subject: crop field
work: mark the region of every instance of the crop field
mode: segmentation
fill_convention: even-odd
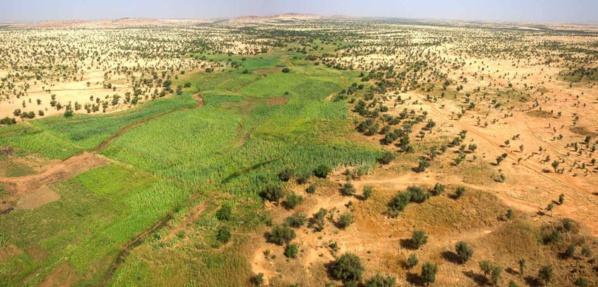
[[[0,286],[341,286],[571,286],[581,280],[590,286],[598,285],[598,213],[596,149],[598,131],[596,73],[598,33],[594,26],[539,26],[532,30],[505,24],[311,17],[285,15],[223,21],[160,21],[150,24],[89,22],[68,27],[8,26],[0,29],[4,58],[0,63],[0,117],[7,117],[0,124]],[[66,55],[63,67],[51,66],[50,56],[28,59],[9,45],[23,45],[23,51],[34,51],[36,45],[47,45],[46,55]],[[79,43],[58,50],[57,35]],[[349,259],[354,269],[339,271]],[[137,39],[131,47],[129,36]]]

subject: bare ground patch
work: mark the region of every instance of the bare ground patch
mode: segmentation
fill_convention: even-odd
[[[19,209],[34,209],[44,205],[51,202],[57,201],[61,196],[55,191],[44,185],[36,190],[23,196],[17,203],[16,208]]]

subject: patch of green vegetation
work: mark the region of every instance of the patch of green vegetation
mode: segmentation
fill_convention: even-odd
[[[116,133],[121,129],[136,122],[174,110],[193,107],[198,104],[189,93],[181,96],[175,96],[165,99],[158,99],[142,105],[138,108],[117,113],[100,116],[86,115],[77,114],[70,118],[56,117],[33,121],[34,125],[43,129],[53,136],[72,143],[81,149],[90,150],[95,148],[103,141]]]
[[[9,161],[6,167],[5,177],[19,177],[34,174],[36,173],[33,169],[28,166],[24,164],[21,164],[13,161]]]
[[[99,116],[76,114],[71,118],[53,117],[32,121],[32,126],[0,126],[0,134],[4,132],[4,136],[0,137],[0,146],[10,146],[14,148],[17,155],[22,156],[33,154],[37,154],[50,159],[65,159],[85,150],[91,150],[124,127],[145,119],[174,110],[193,107],[198,104],[191,95],[187,94],[182,96],[176,96],[166,99],[159,99],[142,105],[138,108],[116,113]]]
[[[174,213],[186,204],[190,195],[200,193],[205,197],[216,192],[227,192],[234,195],[236,200],[244,198],[253,203],[235,207],[233,220],[219,223],[212,211],[198,219],[197,232],[178,235],[170,242],[155,238],[138,247],[145,253],[135,255],[121,265],[111,281],[112,285],[172,283],[172,278],[182,275],[177,283],[201,286],[243,286],[250,275],[250,268],[237,250],[244,239],[235,237],[240,230],[250,230],[260,223],[260,201],[256,196],[268,186],[279,184],[278,173],[287,167],[297,174],[311,174],[316,167],[323,165],[333,168],[342,165],[373,166],[382,151],[374,145],[357,143],[346,137],[353,133],[346,103],[327,100],[329,96],[358,80],[357,73],[340,71],[310,64],[292,67],[290,74],[274,71],[262,75],[244,74],[239,71],[188,74],[177,81],[190,83],[184,95],[154,101],[128,111],[102,116],[75,115],[71,118],[58,117],[34,121],[32,127],[9,128],[12,134],[0,140],[8,143],[13,139],[20,139],[10,144],[23,153],[37,153],[50,158],[66,158],[84,150],[91,150],[126,126],[151,119],[119,136],[102,151],[103,155],[125,164],[110,165],[88,171],[53,187],[61,196],[60,200],[30,211],[15,211],[0,219],[0,231],[22,251],[41,249],[49,255],[41,260],[32,258],[27,251],[0,264],[0,278],[10,278],[7,282],[20,282],[34,273],[33,285],[65,261],[76,270],[77,285],[97,285],[122,247],[136,236],[170,214]],[[246,58],[241,69],[267,69],[288,64],[289,55],[281,53],[255,58]],[[185,242],[185,238],[193,238],[197,243],[190,250],[201,250],[201,256],[187,256],[185,252],[173,252],[161,247]],[[223,244],[216,239],[217,230],[230,230],[232,244]],[[289,97],[285,105],[268,105],[268,98]],[[198,90],[206,105],[199,108],[191,95]],[[34,132],[40,138],[26,138],[23,131]],[[180,264],[181,260],[192,260],[196,267]],[[148,260],[153,263],[157,257],[169,260],[148,264]],[[223,248],[218,252],[211,252],[211,248]],[[158,273],[152,264],[160,264]]]

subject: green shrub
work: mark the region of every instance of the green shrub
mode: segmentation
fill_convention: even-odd
[[[307,219],[307,216],[301,213],[297,212],[295,212],[285,220],[285,224],[286,222],[290,227],[297,228],[298,228],[302,226],[306,223]]]
[[[351,253],[345,253],[335,260],[331,265],[331,275],[336,279],[343,281],[344,283],[351,282],[356,283],[362,279],[362,275],[364,271],[364,267],[362,266],[361,261],[359,257]]]
[[[437,266],[438,265],[427,262],[422,266],[421,279],[427,284],[433,283],[435,282],[435,278],[437,271]]]
[[[268,237],[268,241],[275,244],[280,245],[287,243],[287,244],[296,237],[295,231],[287,225],[277,225],[272,228],[272,230]]]
[[[422,203],[428,199],[429,199],[430,195],[430,193],[425,188],[421,187],[413,186],[409,186],[407,190],[407,192],[411,194],[411,201],[414,202],[418,203]]]
[[[457,199],[461,198],[464,195],[465,191],[465,187],[461,186],[458,186],[456,190],[455,197]]]
[[[425,232],[420,230],[415,230],[417,231],[413,231],[411,239],[411,243],[413,247],[413,248],[418,249],[422,246],[427,243],[428,239],[428,237]]]
[[[411,269],[412,268],[416,266],[419,262],[419,261],[416,254],[414,253],[412,253],[408,258],[406,264],[407,268]]]
[[[390,201],[388,205],[388,211],[390,215],[390,216],[394,217],[398,216],[399,213],[402,212],[411,200],[411,193],[407,192],[401,192]]]
[[[341,193],[346,196],[352,196],[355,194],[356,190],[354,186],[349,182],[346,182],[341,188]]]
[[[294,172],[290,169],[286,168],[278,174],[279,179],[284,182],[286,182],[290,180],[290,179],[294,174]]]
[[[444,191],[445,190],[445,186],[444,185],[440,183],[436,183],[434,187],[431,191],[431,194],[435,196],[441,195]]]
[[[296,258],[299,250],[297,245],[295,244],[290,244],[285,247],[284,255],[288,258]]]
[[[367,185],[363,187],[363,196],[364,200],[366,200],[370,198],[373,192],[373,187],[368,185]]]
[[[218,229],[216,237],[217,240],[223,243],[228,243],[231,237],[231,234],[227,227],[223,226]]]
[[[313,228],[317,231],[322,231],[324,227],[325,219],[326,213],[327,215],[327,210],[323,208],[321,208],[318,212],[313,215],[313,221],[312,225],[316,226]]]
[[[462,263],[466,262],[467,261],[471,258],[473,254],[473,250],[466,242],[460,241],[455,246],[455,250]]]
[[[317,188],[315,184],[311,184],[306,190],[307,193],[309,194],[313,194],[315,193]]]
[[[382,164],[389,164],[395,157],[393,153],[391,152],[385,152],[379,159],[378,161]]]
[[[388,276],[384,277],[378,273],[373,277],[371,278],[366,281],[364,286],[367,287],[394,287],[396,284],[396,280],[393,276]]]
[[[303,200],[302,196],[299,195],[295,193],[291,193],[286,196],[285,204],[285,208],[288,209],[292,209],[294,208],[302,202]]]
[[[346,212],[342,214],[341,214],[337,223],[337,227],[341,229],[344,229],[352,224],[353,220],[353,216],[351,213],[347,212]]]
[[[228,221],[232,219],[232,209],[230,205],[226,204],[225,204],[221,206],[221,207],[216,213],[216,218],[221,221]]]
[[[269,201],[274,202],[278,202],[284,195],[284,193],[281,187],[275,186],[268,186],[261,194],[262,198]]]
[[[325,165],[319,165],[314,171],[314,175],[317,177],[322,178],[326,178],[329,173],[331,172],[331,168],[329,166]]]

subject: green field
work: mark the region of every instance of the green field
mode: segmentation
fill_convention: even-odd
[[[0,146],[12,146],[18,156],[36,155],[50,159],[65,159],[84,151],[90,151],[125,127],[143,121],[114,140],[99,153],[112,161],[109,165],[91,170],[52,186],[60,195],[60,200],[30,211],[18,210],[0,218],[0,245],[5,246],[14,245],[22,252],[0,262],[0,280],[10,286],[35,285],[57,270],[70,270],[70,281],[76,286],[97,285],[102,282],[119,250],[139,234],[166,218],[173,217],[172,221],[183,220],[192,206],[205,203],[208,209],[195,223],[200,231],[175,237],[192,238],[198,242],[194,248],[172,255],[167,246],[159,245],[157,239],[165,235],[158,230],[136,248],[144,253],[133,252],[117,269],[107,284],[117,286],[143,286],[171,282],[176,277],[175,285],[202,286],[237,286],[249,277],[248,264],[236,251],[243,244],[245,236],[233,235],[233,244],[218,248],[213,234],[221,223],[215,223],[212,211],[224,200],[235,206],[237,217],[226,224],[238,233],[250,231],[262,222],[258,193],[267,186],[280,184],[276,174],[287,167],[299,174],[307,174],[322,163],[333,167],[344,165],[373,166],[381,153],[378,146],[352,142],[346,137],[353,132],[346,103],[329,101],[329,97],[359,80],[357,73],[343,72],[312,64],[289,52],[275,51],[269,54],[246,58],[239,69],[221,72],[188,74],[181,77],[176,84],[191,83],[182,95],[156,100],[124,112],[98,116],[77,115],[71,118],[56,117],[33,121],[31,126],[0,127]],[[199,108],[192,95],[199,91],[206,105]],[[290,67],[291,73],[282,73],[274,67]],[[156,259],[148,265],[146,258]],[[206,276],[217,281],[205,281]],[[255,70],[268,70],[257,74]]]

